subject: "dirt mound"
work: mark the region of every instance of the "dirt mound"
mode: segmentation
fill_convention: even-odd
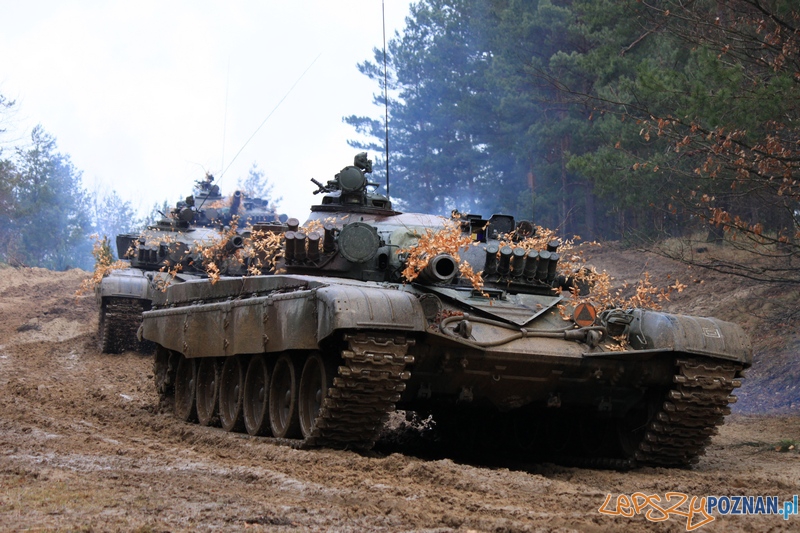
[[[589,263],[611,274],[619,286],[629,282],[628,295],[633,294],[635,284],[647,271],[654,286],[667,287],[677,280],[688,286],[681,292],[673,292],[663,305],[664,311],[700,316],[711,316],[737,323],[742,326],[751,338],[754,352],[754,365],[746,373],[747,379],[744,387],[736,392],[739,400],[733,407],[734,412],[746,414],[769,413],[798,414],[800,409],[800,325],[788,317],[797,312],[798,291],[769,285],[683,264],[646,251],[625,249],[616,243],[607,243],[599,247],[590,249],[586,256]]]
[[[150,358],[131,353],[104,356],[97,348],[97,310],[93,295],[73,296],[86,272],[58,273],[34,269],[5,269],[0,272],[0,484],[0,521],[3,529],[183,531],[207,530],[332,531],[602,531],[614,529],[661,530],[665,527],[648,521],[643,510],[632,517],[599,512],[608,495],[684,493],[688,495],[776,495],[782,503],[800,491],[800,456],[794,446],[800,439],[800,418],[733,416],[721,431],[695,470],[642,469],[625,473],[561,467],[548,464],[516,465],[513,469],[477,467],[443,459],[425,460],[395,453],[387,455],[325,450],[302,451],[274,445],[262,439],[181,423],[158,410]],[[760,531],[796,527],[798,517],[717,515],[704,531]],[[636,252],[602,252],[595,262],[606,269],[620,263],[633,272],[639,268],[668,272],[671,268],[654,263],[633,264],[643,259]],[[685,530],[686,517],[672,513],[667,521],[670,531]],[[718,301],[709,297],[696,307],[713,312]],[[723,288],[723,282],[703,276],[705,287]],[[669,305],[694,305],[682,296]]]

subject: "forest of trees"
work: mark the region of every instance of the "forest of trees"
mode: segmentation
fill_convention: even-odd
[[[445,214],[452,209],[485,214],[506,212],[584,239],[653,240],[701,233],[704,240],[733,242],[775,260],[744,273],[741,262],[726,266],[720,257],[708,261],[708,266],[770,280],[800,280],[790,261],[798,256],[800,132],[800,7],[792,0],[651,0],[422,0],[412,5],[404,32],[390,40],[387,48],[391,194],[397,204]],[[377,83],[375,117],[353,116],[344,118],[359,134],[350,144],[383,154],[384,50],[375,48],[373,59],[359,64],[359,70]],[[384,161],[377,161],[375,181],[383,181]]]
[[[37,125],[28,138],[11,149],[0,147],[0,262],[16,266],[32,266],[60,270],[72,268],[94,269],[92,250],[95,238],[109,237],[112,243],[117,234],[141,231],[170,210],[168,201],[154,205],[150,212],[143,216],[136,211],[129,201],[122,199],[116,191],[88,191],[82,181],[82,174],[71,162],[69,156],[58,151],[56,139]],[[239,186],[246,194],[272,200],[272,189],[264,172],[254,163],[247,176],[239,180]],[[0,124],[15,104],[0,95]]]
[[[30,134],[30,138],[10,150],[0,150],[0,261],[16,266],[35,266],[59,270],[77,267],[92,270],[94,263],[92,255],[93,235],[113,237],[117,234],[137,230],[143,227],[145,221],[137,215],[130,202],[122,200],[115,191],[105,192],[90,192],[85,189],[80,171],[74,167],[69,156],[58,151],[56,139],[37,125]],[[15,104],[0,96],[0,117]]]

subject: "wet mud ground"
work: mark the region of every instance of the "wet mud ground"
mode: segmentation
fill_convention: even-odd
[[[348,451],[296,450],[261,439],[183,423],[158,410],[150,358],[132,353],[104,356],[97,348],[97,308],[92,295],[77,297],[73,295],[86,273],[79,271],[59,273],[36,269],[0,270],[0,530],[155,531],[241,530],[254,531],[686,531],[688,502],[661,522],[647,520],[645,507],[631,516],[611,516],[618,495],[646,494],[664,497],[671,492],[692,496],[725,495],[777,496],[781,504],[800,492],[800,456],[794,442],[800,442],[800,417],[789,414],[744,414],[748,409],[730,416],[699,464],[690,470],[646,468],[625,472],[580,469],[549,464],[518,464],[510,468],[460,464],[450,459],[426,460],[398,453],[364,455]],[[716,516],[701,531],[761,531],[800,530],[800,515]],[[705,518],[697,513],[689,526],[695,526]],[[599,510],[609,494],[613,495],[603,514]]]

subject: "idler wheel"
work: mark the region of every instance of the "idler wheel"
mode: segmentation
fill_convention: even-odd
[[[257,355],[251,359],[247,370],[244,387],[244,421],[247,432],[251,435],[266,435],[269,431],[269,416],[268,412],[269,390],[269,376],[267,363],[263,355]]]
[[[240,356],[226,358],[221,371],[219,390],[219,414],[221,425],[225,431],[241,431],[244,427],[242,410],[245,375],[244,364]]]
[[[204,426],[212,425],[217,421],[217,408],[219,392],[219,379],[221,371],[219,363],[213,358],[204,358],[200,363],[197,371],[196,402],[197,415],[199,423]]]
[[[296,367],[291,357],[287,355],[281,355],[276,362],[270,383],[269,398],[269,409],[271,429],[274,437],[281,438],[295,438],[300,436],[300,427],[298,413],[298,388]]]
[[[196,390],[197,364],[195,359],[188,359],[181,356],[176,372],[175,395],[175,415],[180,419],[184,421],[195,421],[197,418],[196,403]]]
[[[299,389],[299,422],[303,438],[311,437],[324,400],[327,395],[328,389],[332,386],[334,374],[331,365],[327,364],[319,354],[312,354],[306,361],[302,371]]]

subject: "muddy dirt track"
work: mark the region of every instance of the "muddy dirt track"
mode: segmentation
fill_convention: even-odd
[[[425,460],[399,454],[383,455],[324,450],[302,451],[274,445],[262,439],[177,422],[170,415],[158,412],[150,358],[131,353],[115,356],[100,354],[96,346],[97,310],[93,296],[72,296],[86,272],[0,269],[0,530],[159,531],[228,530],[271,531],[686,531],[687,517],[674,513],[658,524],[645,518],[648,507],[631,517],[599,513],[608,493],[614,497],[606,509],[613,511],[617,496],[639,492],[664,498],[669,491],[693,496],[777,496],[781,504],[800,492],[800,455],[793,446],[800,438],[800,416],[734,413],[700,462],[692,471],[645,468],[630,472],[598,471],[544,464],[518,465],[506,468],[459,464],[449,459]],[[716,516],[701,531],[771,531],[800,529],[800,515]],[[765,393],[756,387],[750,395],[763,401]],[[705,518],[699,513],[691,518],[693,527]]]

